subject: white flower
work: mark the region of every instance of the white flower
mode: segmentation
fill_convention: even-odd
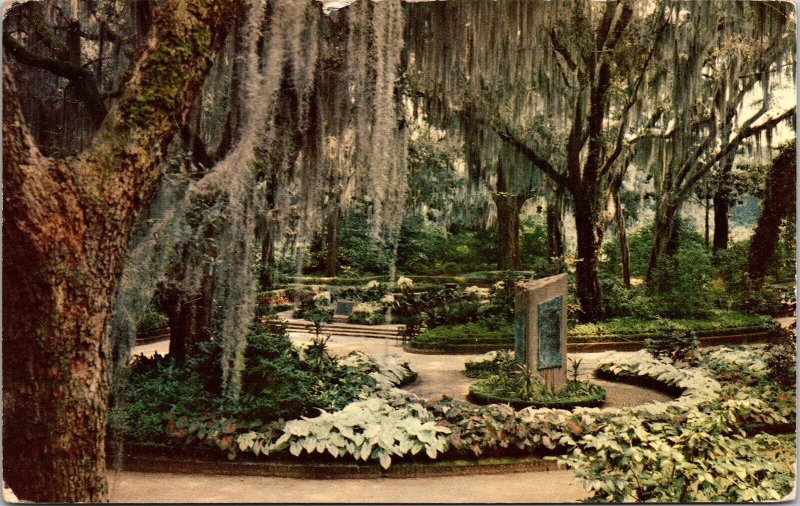
[[[400,277],[397,282],[398,287],[402,289],[405,289],[410,288],[414,285],[412,279],[405,277]]]
[[[368,282],[366,286],[366,289],[370,289],[377,288],[380,286],[380,282],[376,280],[372,280]]]
[[[395,299],[393,295],[391,294],[386,294],[381,300],[381,302],[388,304],[394,303],[395,301]]]
[[[505,285],[503,280],[497,282],[493,285],[495,290],[498,291],[503,290]]]
[[[475,285],[464,288],[464,292],[467,294],[479,294],[481,291],[480,287],[479,287]]]
[[[312,298],[316,302],[325,302],[329,303],[331,300],[331,295],[329,291],[324,291],[317,294]]]

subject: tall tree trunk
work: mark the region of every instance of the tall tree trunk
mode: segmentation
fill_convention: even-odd
[[[158,166],[166,152],[167,144],[184,118],[206,74],[210,53],[221,45],[228,20],[235,15],[235,3],[207,0],[166,0],[155,23],[153,39],[132,71],[132,78],[95,137],[92,146],[78,157],[61,162],[41,156],[25,126],[11,72],[5,61],[3,71],[3,173],[4,177],[3,278],[3,435],[4,479],[20,499],[42,502],[98,502],[108,500],[105,455],[105,436],[108,408],[109,382],[106,362],[111,353],[105,330],[135,220],[152,196],[161,174]]]
[[[648,265],[646,277],[646,281],[650,282],[660,259],[670,248],[675,246],[676,240],[676,220],[680,204],[668,195],[664,195],[659,203],[655,220],[655,236]]]
[[[775,160],[768,176],[763,204],[763,210],[751,239],[748,263],[748,270],[751,279],[758,281],[762,280],[766,274],[767,270],[774,260],[780,232],[780,225],[783,220],[794,215],[796,198],[796,170],[795,145],[783,149]]]
[[[326,263],[325,270],[326,276],[334,277],[338,274],[339,254],[339,235],[338,231],[339,227],[340,213],[339,207],[337,202],[329,213],[326,235]]]
[[[261,245],[259,283],[261,290],[265,291],[272,289],[274,281],[275,255],[274,252],[274,238],[271,224],[267,224]]]
[[[546,223],[548,243],[548,257],[552,259],[564,257],[564,189],[556,188],[546,208]]]
[[[713,197],[714,217],[713,252],[721,250],[727,249],[729,240],[729,226],[730,198],[731,194],[730,181],[733,164],[733,157],[729,157],[722,166],[722,170],[720,175],[718,188]]]
[[[498,239],[498,270],[517,270],[521,268],[521,263],[519,245],[520,222],[519,217],[520,211],[524,201],[522,197],[505,193],[496,193],[493,197],[497,211]]]
[[[631,288],[630,265],[630,257],[628,244],[625,225],[625,221],[623,209],[620,200],[618,191],[614,196],[616,211],[616,218],[621,257],[621,270],[623,285],[627,288]]]
[[[593,322],[598,320],[602,317],[601,294],[598,272],[598,255],[599,247],[602,242],[602,233],[594,224],[598,221],[594,218],[590,203],[584,199],[576,196],[574,200],[574,212],[577,240],[578,258],[576,264],[576,275],[578,298],[581,308],[579,318],[580,322]]]
[[[727,249],[729,240],[729,220],[730,200],[728,188],[721,188],[715,192],[713,197],[714,215],[713,252],[721,250]]]

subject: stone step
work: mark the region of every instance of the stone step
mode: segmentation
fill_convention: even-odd
[[[370,328],[349,324],[324,324],[321,328],[321,334],[326,335],[353,337],[390,338],[400,338],[400,328],[382,327]],[[294,332],[315,333],[314,325],[309,323],[289,322],[286,330]]]

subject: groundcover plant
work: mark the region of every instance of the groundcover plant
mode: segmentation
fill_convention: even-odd
[[[796,13],[789,2],[730,0],[446,0],[22,0],[3,4],[3,478],[8,497],[39,502],[147,501],[125,493],[126,463],[156,457],[250,465],[350,466],[397,473],[498,465],[505,470],[555,466],[572,488],[502,487],[508,501],[754,501],[784,499],[794,483],[796,234],[795,141]],[[558,281],[540,300],[528,297],[534,289]],[[109,488],[109,470],[116,468],[118,488]]]

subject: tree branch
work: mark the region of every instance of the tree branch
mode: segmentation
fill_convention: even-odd
[[[96,85],[93,73],[80,65],[67,61],[44,57],[29,50],[19,43],[10,34],[3,32],[3,44],[10,55],[18,62],[36,68],[48,71],[57,76],[67,79],[74,84],[77,94],[88,106],[96,126],[100,124],[108,111]]]
[[[795,116],[796,112],[796,106],[785,111],[779,115],[763,122],[757,125],[748,125],[742,128],[736,136],[721,148],[718,152],[687,180],[681,192],[682,197],[717,163],[726,156],[744,140],[766,130],[776,127],[779,123]]]
[[[541,156],[525,142],[517,137],[506,128],[500,128],[488,122],[480,121],[494,132],[502,139],[516,148],[527,158],[552,180],[556,184],[567,189],[572,192],[573,189],[565,175],[559,171],[547,160]]]
[[[623,145],[625,129],[627,128],[628,116],[632,107],[635,103],[638,97],[638,92],[643,81],[647,70],[654,54],[660,37],[668,23],[663,22],[657,33],[654,41],[638,75],[628,100],[623,108],[620,121],[620,126],[617,135],[614,148],[604,163],[599,172],[599,178],[602,178],[610,169],[613,164],[621,153]],[[632,13],[632,11],[628,13],[628,18]],[[618,23],[615,29],[620,27]],[[621,34],[616,34],[617,38]]]
[[[237,16],[242,4],[225,0],[166,0],[161,5],[143,53],[131,73],[131,78],[123,89],[121,97],[115,102],[89,148],[80,155],[78,166],[87,168],[86,178],[96,180],[98,171],[105,175],[107,184],[127,189],[134,201],[147,201],[154,190],[160,177],[158,165],[165,156],[167,145],[183,124],[211,64],[210,56],[222,46],[227,33],[229,21]],[[86,198],[108,198],[108,194]]]
[[[555,27],[550,32],[550,36],[551,42],[553,46],[557,53],[561,55],[569,69],[574,72],[577,67],[576,63],[565,46],[560,42],[556,34]]]

